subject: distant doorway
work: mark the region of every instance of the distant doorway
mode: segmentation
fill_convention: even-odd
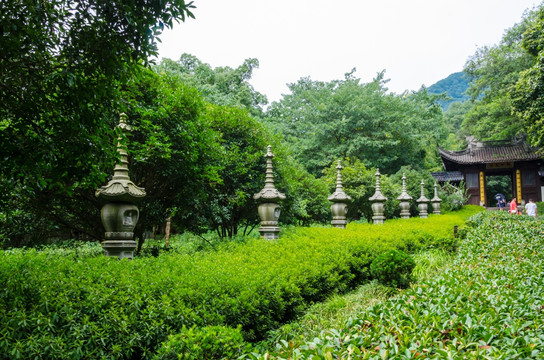
[[[485,179],[486,203],[488,207],[497,207],[497,201],[495,195],[500,193],[504,195],[508,203],[513,197],[513,185],[512,174],[507,174],[503,175],[487,175]]]

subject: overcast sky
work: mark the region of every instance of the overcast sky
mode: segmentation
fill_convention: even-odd
[[[223,66],[238,67],[246,58],[257,58],[260,64],[251,81],[256,90],[267,95],[269,102],[280,100],[281,94],[289,92],[286,84],[296,82],[299,78],[309,76],[314,80],[327,81],[344,78],[344,74],[355,67],[358,71],[354,74],[365,82],[371,81],[379,71],[386,70],[387,87],[398,94],[406,90],[418,90],[422,85],[429,86],[452,73],[461,71],[466,61],[479,47],[498,43],[506,30],[521,20],[524,11],[538,5],[541,1],[525,0],[339,0],[333,1],[309,0],[194,0],[196,19],[188,19],[163,33],[159,47],[159,56],[177,60],[182,53],[189,53],[214,67]]]

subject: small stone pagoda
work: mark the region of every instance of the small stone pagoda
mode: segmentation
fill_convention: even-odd
[[[387,199],[381,192],[380,181],[380,177],[381,175],[378,168],[375,175],[376,177],[376,188],[375,192],[373,196],[368,199],[372,204],[373,215],[372,219],[374,224],[383,224],[385,219],[384,212],[385,208],[384,204]]]
[[[352,199],[343,190],[341,171],[342,168],[340,159],[338,160],[337,171],[337,180],[336,189],[334,193],[328,197],[329,201],[333,202],[333,205],[331,205],[332,219],[331,224],[335,227],[341,228],[345,228],[347,223],[346,217],[347,211],[347,203]]]
[[[420,186],[421,184],[421,196],[415,201],[418,203],[419,215],[420,218],[427,218],[428,216],[428,203],[431,201],[425,196],[424,187],[424,181],[422,180]]]
[[[434,187],[434,196],[431,200],[430,199],[433,210],[433,214],[437,214],[437,215],[441,214],[441,208],[440,210],[442,199],[439,198],[437,189],[438,185],[437,182],[435,182]]]
[[[113,178],[104,186],[97,190],[95,194],[98,198],[100,202],[104,204],[101,210],[101,220],[106,231],[102,246],[107,256],[132,259],[137,244],[133,239],[134,235],[133,231],[138,221],[139,215],[139,211],[136,203],[146,195],[145,190],[135,185],[129,178],[128,163],[128,154],[122,143],[122,139],[118,138],[118,151],[121,156],[121,162],[115,166]],[[120,117],[119,127],[124,130],[129,128],[126,122],[126,114],[122,113]]]
[[[274,156],[271,151],[271,145],[268,145],[265,157],[267,161],[265,184],[264,188],[258,193],[254,194],[254,199],[259,202],[258,211],[261,221],[261,227],[258,229],[262,237],[269,240],[278,239],[281,228],[277,226],[280,213],[280,206],[278,202],[285,199],[285,195],[279,192],[274,185],[274,181],[272,159]]]
[[[400,213],[400,217],[403,219],[407,219],[410,218],[410,202],[413,198],[407,193],[406,186],[406,178],[405,173],[403,173],[402,180],[402,190],[401,195],[396,199],[399,200]]]

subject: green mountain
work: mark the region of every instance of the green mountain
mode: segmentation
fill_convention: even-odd
[[[465,93],[469,86],[469,82],[466,78],[464,72],[456,72],[428,87],[427,90],[430,93],[435,94],[439,94],[446,93],[451,99],[447,101],[440,101],[440,104],[443,110],[447,110],[449,106],[452,102],[463,102],[469,99],[469,96],[465,94]]]

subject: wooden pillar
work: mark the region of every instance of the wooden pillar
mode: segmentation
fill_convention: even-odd
[[[516,169],[516,189],[517,203],[520,204],[521,204],[522,197],[521,186],[521,173],[520,169]]]
[[[480,202],[481,207],[482,206],[486,206],[485,201],[486,203],[485,192],[485,176],[483,171],[480,171],[479,174]]]

